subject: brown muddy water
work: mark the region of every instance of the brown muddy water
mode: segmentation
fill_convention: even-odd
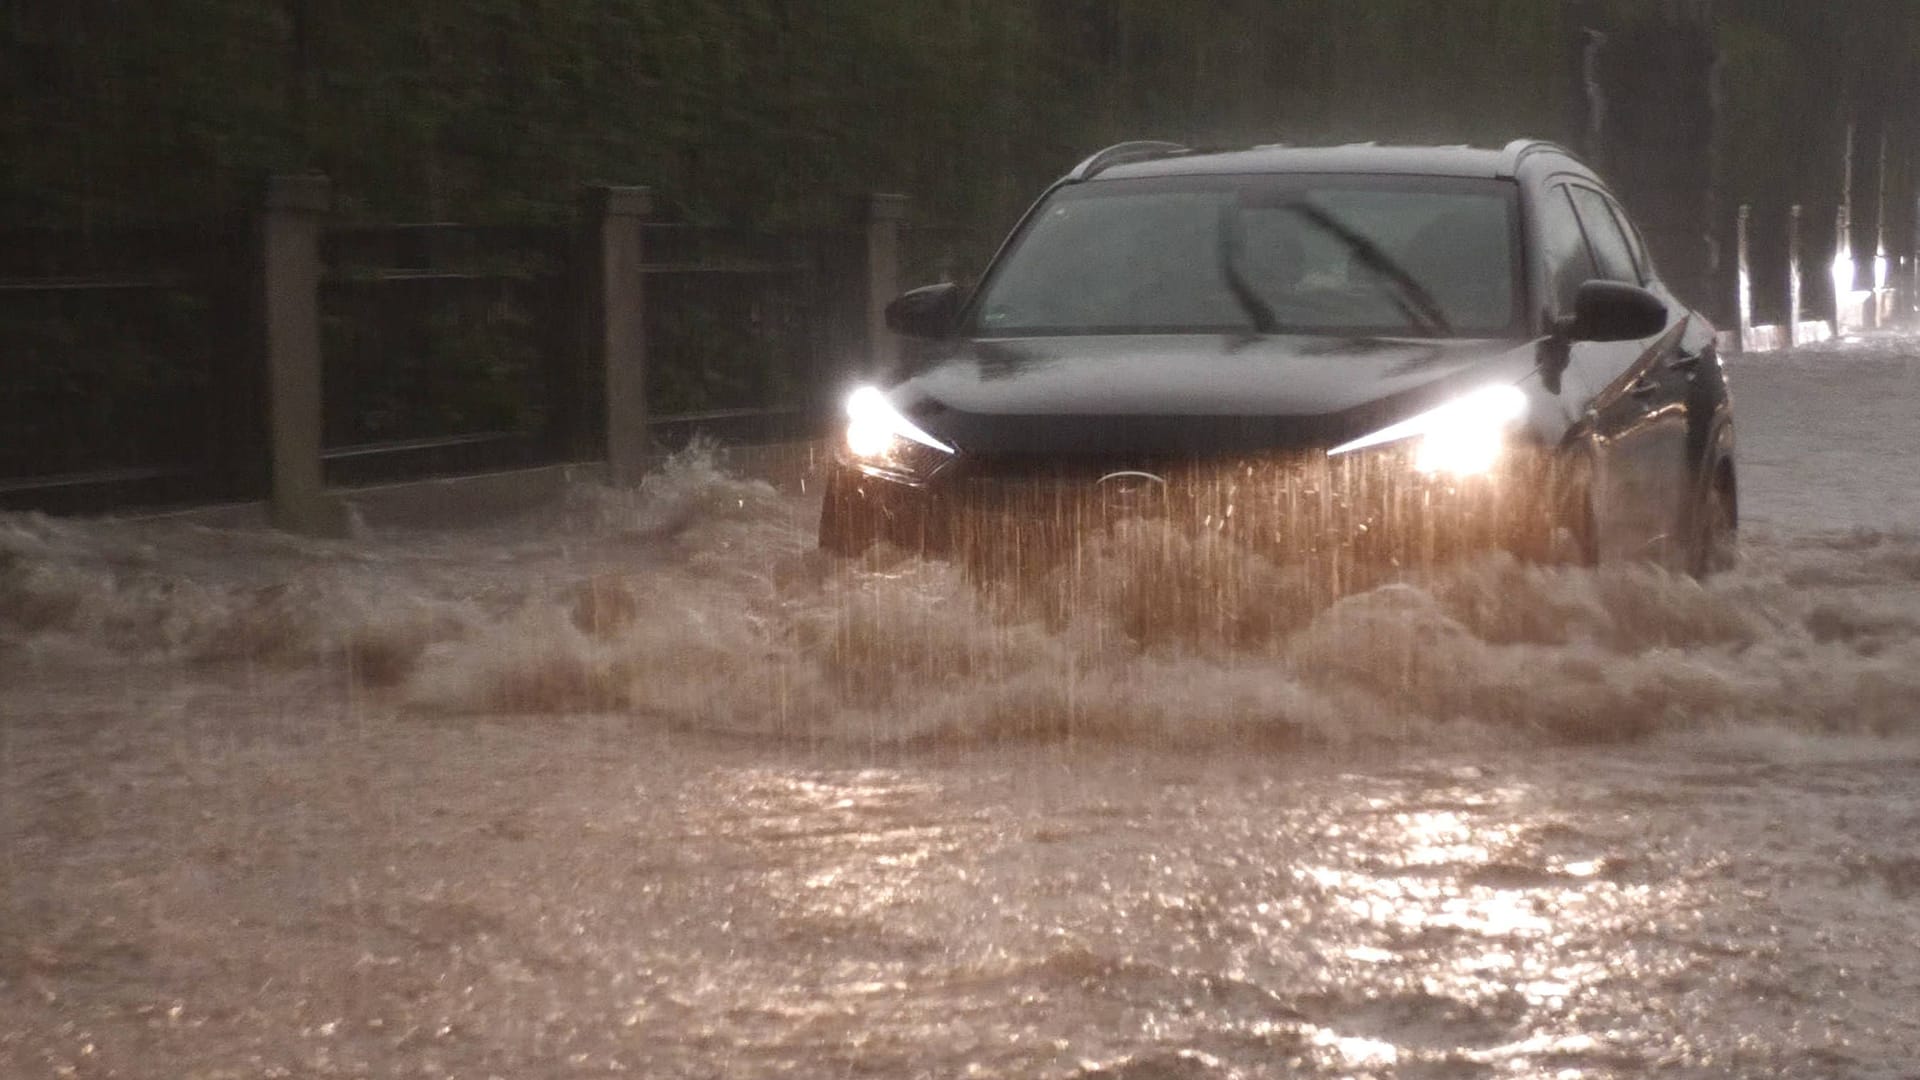
[[[1913,343],[1888,339],[1736,364],[1746,527],[1742,568],[1705,586],[1649,568],[1540,569],[1494,558],[1286,615],[1286,573],[1251,561],[1201,587],[1142,564],[1124,534],[1087,556],[1070,611],[1044,619],[938,564],[883,560],[837,569],[809,550],[816,501],[681,459],[631,493],[581,487],[537,519],[327,544],[181,524],[0,517],[0,1077],[601,1077],[1920,1076],[1920,359]]]

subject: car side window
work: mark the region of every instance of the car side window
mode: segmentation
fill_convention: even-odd
[[[1548,191],[1539,203],[1539,227],[1548,287],[1555,314],[1565,316],[1573,314],[1579,287],[1595,276],[1594,264],[1587,242],[1564,187],[1556,186]]]
[[[1570,192],[1600,273],[1603,278],[1628,284],[1639,285],[1641,281],[1637,265],[1628,242],[1605,197],[1591,188],[1571,187]]]
[[[1642,236],[1637,227],[1618,202],[1610,198],[1606,200],[1626,239],[1639,272],[1641,285],[1653,280],[1656,275]]]

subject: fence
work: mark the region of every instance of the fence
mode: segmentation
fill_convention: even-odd
[[[780,439],[813,432],[853,374],[889,362],[897,347],[883,327],[884,302],[898,291],[902,263],[952,265],[962,232],[907,228],[901,196],[872,196],[858,222],[811,230],[761,232],[657,222],[646,189],[596,188],[575,227],[341,224],[330,220],[330,187],[323,177],[275,178],[254,221],[135,234],[14,233],[0,251],[0,355],[9,358],[0,380],[0,508],[66,511],[267,498],[281,527],[325,534],[344,525],[330,487],[557,462],[604,460],[616,480],[633,480],[658,453],[703,433],[733,442]]]
[[[420,474],[530,465],[563,460],[586,445],[580,425],[575,237],[564,228],[478,228],[453,224],[327,228],[321,235],[322,463],[328,485],[387,480]]]
[[[100,229],[79,242],[67,232],[16,229],[0,234],[0,506],[64,510],[87,508],[103,499],[152,502],[256,496],[264,490],[264,471],[248,465],[261,460],[258,411],[246,403],[258,391],[244,358],[245,345],[228,331],[245,299],[234,288],[248,257],[240,230],[219,224],[208,228]]]
[[[1839,181],[1831,211],[1808,213],[1801,203],[1757,214],[1751,205],[1739,206],[1731,231],[1730,287],[1723,296],[1732,307],[1722,344],[1729,351],[1771,351],[1910,322],[1920,313],[1920,194],[1909,190],[1907,199],[1897,198],[1896,187],[1914,183],[1911,165],[1898,171],[1891,167],[1889,134],[1883,129],[1877,141],[1859,139],[1859,126],[1851,122],[1845,128],[1844,159],[1832,175]],[[1914,213],[1903,229],[1895,219],[1910,210]]]
[[[1787,208],[1781,231],[1784,254],[1782,273],[1775,280],[1777,295],[1761,295],[1755,284],[1753,250],[1755,229],[1753,208],[1744,204],[1737,212],[1733,265],[1734,323],[1722,333],[1726,351],[1767,352],[1816,343],[1852,333],[1883,328],[1910,320],[1920,308],[1920,254],[1896,257],[1889,254],[1883,234],[1870,256],[1857,256],[1852,247],[1852,222],[1844,204],[1835,216],[1831,265],[1810,265],[1806,259],[1808,218],[1800,204]],[[1810,304],[1810,295],[1821,299]]]
[[[864,276],[860,229],[765,232],[652,223],[642,228],[648,312],[645,347],[649,356],[674,359],[648,366],[645,397],[656,413],[652,436],[661,446],[676,447],[700,432],[728,441],[797,435],[811,430],[829,403],[831,389],[865,348],[865,289],[846,287]]]

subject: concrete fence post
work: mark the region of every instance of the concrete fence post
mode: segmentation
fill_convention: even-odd
[[[1752,290],[1750,266],[1750,238],[1751,206],[1744,204],[1739,207],[1736,223],[1736,301],[1734,345],[1733,352],[1746,353],[1752,329]]]
[[[1889,324],[1893,311],[1887,231],[1887,207],[1886,203],[1889,143],[1888,133],[1883,125],[1876,169],[1872,247],[1866,270],[1870,292],[1866,324],[1869,329],[1880,329]]]
[[[1802,207],[1798,204],[1793,204],[1789,212],[1787,269],[1788,279],[1787,283],[1786,338],[1789,348],[1801,344],[1800,329],[1803,289],[1801,261],[1801,229]]]
[[[261,313],[263,322],[271,468],[270,511],[273,524],[282,530],[316,536],[344,536],[347,523],[344,505],[326,493],[322,465],[323,397],[319,299],[321,272],[319,238],[322,221],[331,206],[331,183],[324,175],[272,176],[267,181],[258,237],[261,248]]]
[[[899,357],[899,341],[885,325],[885,307],[900,291],[900,235],[908,204],[907,196],[894,194],[874,194],[868,198],[864,222],[866,233],[866,329],[868,374],[877,374],[893,367]]]
[[[1858,282],[1858,265],[1854,255],[1852,240],[1852,218],[1850,206],[1844,201],[1836,212],[1835,225],[1834,261],[1830,274],[1832,287],[1831,324],[1836,337],[1858,328],[1863,312],[1856,310],[1855,299]]]
[[[605,389],[605,453],[610,482],[623,485],[637,483],[645,474],[651,449],[646,391],[647,357],[644,282],[644,240],[642,227],[654,209],[649,188],[602,186],[590,189],[588,196],[591,264],[595,367]]]

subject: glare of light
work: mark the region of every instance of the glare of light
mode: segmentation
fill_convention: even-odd
[[[1403,866],[1443,865],[1464,862],[1482,863],[1492,859],[1490,845],[1504,843],[1511,839],[1508,829],[1473,824],[1464,814],[1453,811],[1421,811],[1393,815],[1395,823],[1404,827],[1407,846],[1400,860]]]
[[[1499,427],[1459,427],[1442,428],[1429,434],[1418,444],[1414,466],[1425,475],[1444,474],[1463,477],[1481,475],[1491,471],[1499,460],[1505,445],[1505,432]]]
[[[872,387],[861,387],[853,392],[846,401],[846,410],[849,420],[846,437],[848,450],[858,458],[879,458],[888,456],[897,438],[891,420],[892,409],[877,389]]]
[[[1528,406],[1525,393],[1512,384],[1496,384],[1473,391],[1414,417],[1334,448],[1329,454],[1335,456],[1418,437],[1414,466],[1422,473],[1467,477],[1489,473],[1499,461],[1506,445],[1508,428],[1524,416]]]
[[[845,404],[848,421],[846,436],[847,450],[856,457],[867,459],[884,459],[892,456],[902,441],[910,441],[938,450],[951,453],[953,449],[914,424],[896,409],[881,390],[872,386],[863,386],[851,392]]]
[[[1831,271],[1836,296],[1845,297],[1855,292],[1855,263],[1850,252],[1843,249],[1835,258]]]
[[[1687,884],[1625,885],[1609,879],[1603,857],[1556,859],[1532,840],[1530,822],[1498,809],[1527,805],[1524,788],[1479,792],[1469,808],[1430,806],[1428,789],[1397,797],[1358,793],[1343,800],[1343,817],[1361,820],[1326,827],[1325,864],[1294,865],[1288,873],[1303,893],[1321,893],[1312,903],[1336,930],[1325,953],[1343,980],[1502,1009],[1517,998],[1532,1019],[1517,1032],[1524,1040],[1482,1049],[1461,1048],[1448,1054],[1503,1076],[1585,1076],[1584,1069],[1554,1072],[1552,1056],[1593,1054],[1621,1037],[1617,1032],[1579,1031],[1586,1006],[1613,993],[1624,970],[1642,981],[1683,969],[1686,959],[1586,951],[1569,943],[1617,939],[1654,918],[1680,917],[1697,909],[1699,898]],[[1408,1054],[1374,1032],[1306,1027],[1309,1046],[1326,1071],[1347,1074],[1387,1074]]]
[[[1334,1051],[1339,1057],[1343,1065],[1350,1067],[1375,1067],[1392,1066],[1398,1064],[1398,1048],[1393,1044],[1382,1040],[1353,1036],[1343,1036],[1328,1028],[1315,1028],[1311,1041],[1317,1047]]]

